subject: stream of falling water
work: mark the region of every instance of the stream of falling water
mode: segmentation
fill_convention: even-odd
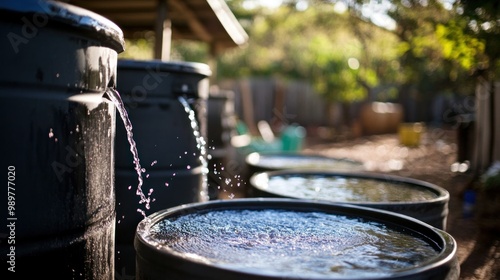
[[[115,104],[116,108],[120,115],[125,127],[128,141],[130,145],[130,150],[133,156],[133,162],[135,166],[134,168],[138,177],[138,185],[135,193],[140,197],[139,204],[144,204],[145,209],[149,211],[151,201],[150,192],[148,195],[144,194],[142,188],[144,181],[142,174],[146,170],[141,167],[140,160],[135,141],[133,138],[132,124],[120,95],[119,92],[111,88],[108,88],[107,93],[112,102]],[[201,200],[206,200],[208,196],[207,185],[208,164],[206,158],[206,144],[199,127],[194,111],[189,104],[186,98],[179,95],[178,100],[183,106],[189,118],[191,127],[193,131],[200,154],[199,159],[202,164],[203,184],[202,189],[199,195]],[[142,214],[145,219],[147,216],[145,210],[138,208],[137,211]]]
[[[123,122],[126,130],[128,142],[130,143],[130,150],[133,156],[133,162],[135,166],[134,168],[138,176],[138,184],[137,188],[136,193],[140,198],[139,204],[144,204],[146,209],[150,209],[150,205],[151,199],[149,195],[147,196],[143,193],[142,186],[144,181],[142,175],[145,171],[145,169],[141,167],[140,162],[139,155],[137,149],[135,140],[133,139],[132,124],[129,118],[123,102],[119,93],[115,90],[111,88],[108,88],[107,92],[106,92],[111,100],[115,105],[117,110],[118,111]],[[137,211],[139,212],[146,218],[145,210],[138,208]]]
[[[202,165],[203,184],[201,193],[199,195],[202,201],[208,199],[208,189],[207,191],[208,180],[207,176],[209,172],[208,167],[208,163],[206,158],[207,154],[206,149],[206,142],[204,138],[201,133],[194,111],[189,104],[188,100],[183,95],[178,97],[179,102],[183,105],[185,111],[188,115],[190,122],[191,127],[196,140],[197,147],[200,152],[199,158]]]

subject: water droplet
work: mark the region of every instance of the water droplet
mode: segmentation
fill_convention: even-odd
[[[168,187],[169,185],[169,183],[167,182],[165,182],[165,186]]]
[[[54,135],[53,130],[54,129],[50,128],[48,136],[50,137],[48,138],[52,138]]]
[[[157,160],[154,160],[151,164],[151,166],[155,166],[153,165],[157,164]]]
[[[187,165],[187,169],[190,170],[191,168],[191,166],[189,165]]]

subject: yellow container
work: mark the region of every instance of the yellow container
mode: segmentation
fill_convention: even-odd
[[[411,147],[416,147],[420,145],[421,137],[422,134],[425,130],[425,124],[420,122],[416,122],[414,123],[404,123],[400,124],[398,132],[399,132],[399,134],[400,144]]]

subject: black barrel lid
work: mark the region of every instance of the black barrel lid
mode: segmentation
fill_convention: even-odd
[[[28,20],[37,20],[32,24],[44,25],[49,24],[72,28],[91,36],[95,37],[119,53],[123,51],[125,43],[122,30],[114,23],[108,19],[98,14],[76,6],[56,1],[32,0],[2,0],[0,3],[0,14],[5,21],[6,18],[15,19],[21,19],[25,15]]]
[[[194,74],[198,74],[209,77],[212,73],[210,68],[207,64],[195,62],[175,61],[149,60],[142,60],[122,59],[118,59],[118,69],[134,69],[136,70],[153,69],[160,72],[165,72],[169,73],[173,72],[182,73]]]

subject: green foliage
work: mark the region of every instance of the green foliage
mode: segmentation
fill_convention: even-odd
[[[442,53],[444,58],[450,60],[455,61],[466,70],[472,70],[480,63],[485,50],[485,45],[483,41],[464,32],[465,27],[464,24],[467,24],[463,21],[451,20],[445,24],[438,24],[436,28],[436,34],[439,42],[442,48]]]
[[[458,0],[456,4],[456,12],[467,24],[464,28],[464,32],[469,34],[471,37],[476,38],[482,43],[484,43],[484,56],[482,60],[478,62],[477,68],[488,73],[483,76],[492,79],[498,78],[500,69],[498,66],[500,63],[500,24],[499,20],[500,16],[500,2],[497,0]]]
[[[484,189],[487,190],[493,190],[497,191],[500,190],[500,172],[498,172],[498,173],[487,178],[484,183]]]
[[[172,42],[171,51],[171,60],[182,61],[199,62],[206,63],[208,59],[208,45],[193,41],[185,40],[176,40]]]
[[[452,2],[453,6],[444,7],[441,0],[389,0],[393,4],[387,13],[397,24],[396,30],[387,30],[372,24],[362,11],[363,5],[374,1],[368,0],[343,1],[348,4],[348,11],[341,14],[334,11],[334,4],[341,0],[309,0],[309,7],[304,10],[295,8],[296,0],[286,0],[282,6],[274,10],[263,8],[247,9],[243,7],[244,0],[227,0],[229,6],[249,35],[249,41],[245,46],[228,50],[217,58],[217,79],[256,76],[278,77],[283,80],[296,79],[309,81],[317,92],[328,100],[341,102],[359,100],[370,96],[383,101],[389,101],[404,93],[404,88],[413,88],[420,95],[426,98],[437,92],[449,92],[472,95],[475,82],[471,75],[476,69],[487,69],[494,74],[500,70],[500,3],[496,0],[459,0]],[[184,41],[174,41],[172,45],[172,59],[205,62],[210,58],[207,44]],[[127,49],[120,57],[151,58],[154,41],[148,34],[127,40]]]
[[[125,51],[119,54],[119,58],[140,59],[145,60],[152,59],[154,55],[153,51],[154,41],[153,37],[148,37],[144,36],[142,39],[141,37],[135,38],[129,38],[125,39]]]
[[[299,11],[289,6],[283,6],[272,13],[258,14],[253,19],[253,26],[248,30],[250,41],[244,49],[231,51],[221,56],[218,62],[218,78],[235,78],[247,75],[256,76],[274,76],[286,79],[309,80],[317,92],[328,100],[333,101],[351,101],[363,99],[371,89],[384,83],[391,83],[399,78],[398,72],[393,63],[397,58],[397,39],[392,33],[365,22],[353,19],[351,15],[335,13],[331,4],[318,4],[303,11]],[[348,63],[349,59],[355,59],[359,64],[359,68],[351,69]],[[356,32],[364,34],[364,41],[357,37]]]
[[[482,184],[482,189],[486,191],[497,191],[497,193],[500,189],[500,161],[499,163],[498,161],[493,163],[483,175],[481,175],[480,181]]]

